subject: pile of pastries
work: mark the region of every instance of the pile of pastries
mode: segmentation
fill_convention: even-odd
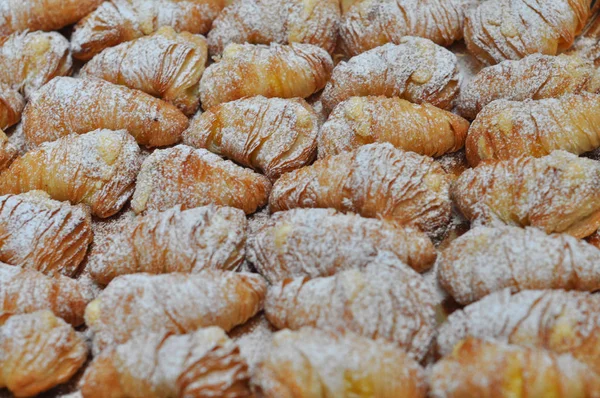
[[[600,397],[600,294],[600,184],[600,2],[581,0],[0,0],[0,389],[0,397],[63,396],[90,398],[361,398],[569,398]]]

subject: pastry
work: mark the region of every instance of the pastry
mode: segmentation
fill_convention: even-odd
[[[365,217],[380,218],[392,221],[400,225],[413,226],[433,235],[450,220],[451,208],[449,193],[450,178],[437,163],[430,158],[397,149],[389,144],[371,144],[360,147],[354,151],[328,157],[303,168],[284,175],[274,184],[269,201],[270,208],[273,212],[301,207],[306,208],[334,208],[340,211],[357,213]]]
[[[43,190],[56,200],[69,201],[73,204],[84,203],[90,206],[93,214],[104,219],[118,212],[132,195],[136,176],[140,168],[139,149],[133,137],[124,130],[117,131],[107,130],[97,130],[83,135],[69,135],[52,142],[44,144],[37,149],[27,153],[13,162],[9,168],[0,174],[0,194],[17,194],[35,190]]]
[[[92,240],[91,216],[89,207],[82,205],[73,206],[68,203],[52,200],[48,194],[42,191],[31,191],[20,195],[8,195],[0,196],[0,261],[9,264],[38,271],[50,276],[63,275],[71,277],[75,276]]]
[[[319,158],[353,150],[362,145],[378,142],[388,142],[397,148],[427,156],[436,157],[460,150],[464,145],[469,127],[468,121],[452,113],[440,109],[428,104],[417,105],[397,97],[389,98],[385,97],[366,96],[368,97],[352,97],[337,105],[322,128],[319,137]]]
[[[326,111],[330,113],[337,104],[354,96],[376,96],[399,97],[414,103],[421,104],[426,102],[443,109],[449,109],[459,92],[460,80],[457,58],[453,53],[427,39],[415,37],[403,37],[397,45],[389,43],[366,52],[352,58],[347,62],[340,62],[332,72],[331,78],[325,87],[321,100]]]
[[[18,91],[12,89],[8,86],[0,83],[0,129],[5,129],[17,123],[21,120],[21,115],[25,106],[25,101]]]
[[[10,143],[8,138],[4,132],[0,128],[0,172],[8,167],[14,161],[18,154],[17,148],[11,143]]]
[[[270,283],[280,282],[287,278],[306,277],[312,278],[332,275],[339,271],[363,268],[372,262],[380,252],[388,251],[396,255],[400,260],[419,272],[427,270],[436,259],[436,251],[430,239],[423,233],[414,229],[397,227],[386,221],[339,213],[333,209],[296,209],[276,213],[250,235],[247,244],[247,258]]]
[[[204,71],[207,58],[207,44],[203,36],[186,32],[178,33],[170,26],[166,26],[159,29],[156,33],[106,49],[92,59],[81,69],[80,76],[95,77],[134,89],[140,90],[173,104],[188,116],[193,115],[199,107],[199,82]]]
[[[201,80],[200,90],[203,109],[207,110],[216,105],[246,97],[261,95],[267,97],[293,98],[298,97],[305,98],[322,89],[330,77],[333,66],[333,62],[329,54],[321,48],[313,45],[294,43],[290,45],[283,45],[272,43],[271,45],[229,44],[225,49],[221,58],[207,68]]]
[[[182,210],[212,204],[239,208],[250,214],[266,204],[271,185],[266,177],[236,165],[204,149],[197,149],[184,145],[180,145],[167,149],[154,151],[144,162],[140,171],[132,201],[132,208],[137,213],[148,211],[162,211],[177,205],[181,205]]]
[[[225,156],[244,166],[250,167],[264,174],[274,181],[282,174],[301,167],[311,162],[316,155],[319,124],[317,115],[305,100],[298,98],[293,99],[267,98],[258,96],[220,104],[194,118],[189,127],[183,134],[183,143],[198,148],[205,148],[214,153]]]
[[[95,129],[105,129],[116,130],[125,129],[134,136],[139,144],[151,147],[175,144],[180,141],[182,132],[188,127],[188,119],[175,106],[155,98],[145,93],[98,79],[60,77],[54,79],[33,95],[24,112],[23,130],[28,142],[35,145],[54,140],[71,133],[84,134]]]

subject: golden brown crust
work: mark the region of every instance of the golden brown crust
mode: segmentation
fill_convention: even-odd
[[[60,77],[54,79],[33,95],[24,112],[23,130],[28,142],[37,145],[48,141],[52,141],[69,134],[84,134],[95,129],[126,130],[135,137],[139,144],[152,147],[170,145],[180,141],[182,132],[188,127],[188,118],[174,106],[140,91],[107,82],[100,79]]]
[[[4,84],[0,84],[0,129],[5,129],[17,123],[21,120],[21,115],[25,106],[25,100],[19,93],[19,92],[10,88]]]
[[[183,144],[172,148],[154,151],[144,162],[138,177],[135,191],[132,201],[132,208],[137,213],[148,211],[163,211],[179,204],[183,210],[190,208],[213,204],[239,208],[249,215],[267,203],[271,185],[267,178],[219,157],[204,149],[195,149]]]
[[[18,150],[14,145],[10,143],[8,138],[4,132],[0,128],[0,172],[9,167],[11,163],[15,160],[18,155]]]
[[[307,167],[285,174],[274,184],[269,201],[270,208],[273,212],[295,208],[333,208],[341,211],[357,213],[365,217],[380,218],[395,222],[399,225],[414,226],[430,234],[434,234],[449,222],[451,210],[449,191],[450,178],[437,163],[430,158],[397,149],[389,144],[371,144],[360,147],[354,151],[322,159]]]
[[[96,77],[117,84],[140,90],[173,104],[185,114],[189,116],[194,114],[199,106],[199,82],[204,71],[207,58],[207,44],[203,36],[186,32],[176,33],[173,28],[167,26],[159,29],[156,33],[106,49],[97,55],[81,69],[80,76]]]
[[[273,181],[281,175],[301,167],[311,162],[316,155],[319,126],[318,118],[311,106],[301,98],[292,99],[268,98],[258,96],[220,104],[194,118],[189,127],[183,134],[183,143],[198,148],[206,148],[212,152],[229,158],[240,164],[254,169],[263,173]]]
[[[35,190],[45,190],[54,200],[69,201],[73,204],[84,203],[90,206],[94,215],[105,218],[117,213],[133,193],[135,180],[140,165],[139,148],[134,139],[125,131],[97,130],[86,134],[66,136],[50,143],[43,144],[40,148],[27,153],[13,162],[10,167],[0,175],[0,194],[17,194]]]
[[[72,327],[48,311],[40,311],[31,314],[11,316],[0,328],[0,387],[6,387],[17,397],[35,396],[40,393],[69,380],[85,362],[89,351],[84,341],[75,331]]]
[[[333,62],[329,54],[319,47],[308,44],[294,43],[290,45],[282,45],[273,43],[269,46],[246,44],[231,44],[226,47],[220,60],[208,67],[201,80],[201,95],[202,107],[206,110],[221,103],[235,100],[246,97],[261,95],[267,97],[293,98],[297,97],[305,98],[322,89],[331,75],[333,68]]]
[[[590,159],[580,158],[563,151],[557,151],[540,159],[527,156],[493,163],[483,163],[476,168],[465,171],[452,187],[452,194],[455,204],[465,216],[477,224],[496,225],[533,226],[542,229],[547,233],[558,232],[567,233],[579,238],[585,237],[596,231],[600,226],[600,164]]]
[[[365,97],[352,97],[338,104],[322,128],[319,137],[319,158],[353,150],[362,145],[378,142],[389,142],[397,148],[427,156],[436,157],[460,150],[464,145],[469,127],[468,121],[452,113],[440,109],[426,103],[421,105],[413,104],[397,97],[392,98],[369,96]]]

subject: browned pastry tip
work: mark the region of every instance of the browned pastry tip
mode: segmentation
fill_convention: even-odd
[[[9,167],[11,163],[15,160],[18,155],[18,149],[11,143],[10,143],[8,138],[4,132],[0,128],[0,172]]]
[[[26,104],[24,98],[20,95],[18,91],[12,89],[7,85],[0,83],[0,129],[5,129],[17,123],[21,120],[21,116]]]

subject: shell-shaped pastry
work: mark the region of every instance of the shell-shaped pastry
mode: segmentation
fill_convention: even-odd
[[[19,122],[23,111],[25,107],[25,101],[18,91],[12,89],[8,86],[0,83],[0,129],[5,129]]]
[[[292,99],[268,98],[258,96],[220,104],[195,117],[188,128],[183,134],[183,143],[198,148],[205,148],[216,154],[222,155],[238,163],[263,173],[273,181],[282,174],[304,166],[313,160],[316,154],[319,129],[319,120],[311,106],[301,98]]]

